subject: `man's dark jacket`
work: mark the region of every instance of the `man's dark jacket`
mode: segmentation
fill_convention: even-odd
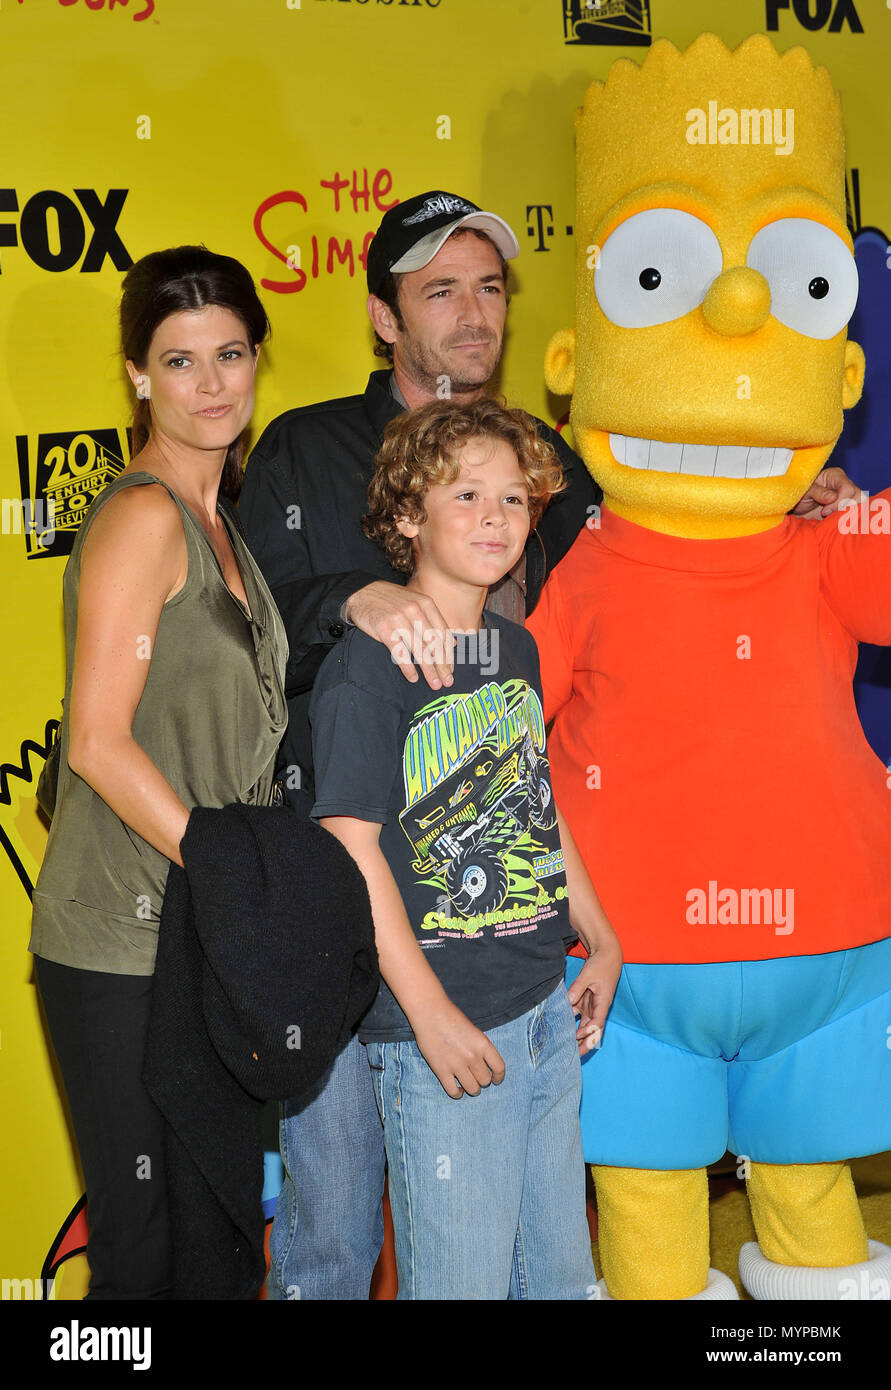
[[[362,533],[361,520],[367,509],[367,490],[386,425],[403,410],[391,391],[389,370],[373,371],[364,393],[288,411],[269,424],[251,455],[238,505],[244,533],[282,614],[290,647],[285,686],[289,707],[289,725],[280,752],[279,768],[300,768],[299,782],[304,792],[312,792],[312,758],[308,708],[313,680],[323,658],[345,631],[339,615],[343,602],[359,589],[376,580],[404,583],[406,578],[391,569],[382,550]],[[580,459],[551,427],[536,419],[539,434],[554,446],[563,468],[568,488],[551,501],[526,546],[526,608],[531,614],[548,575],[571,546],[602,496]]]
[[[181,847],[185,870],[171,864],[163,905],[143,1074],[146,1087],[165,1119],[165,1168],[173,1254],[172,1297],[178,1299],[249,1299],[256,1295],[265,1278],[263,1190],[263,1101],[308,1097],[375,997],[379,978],[370,905],[364,878],[345,848],[331,834],[289,809],[236,804],[221,809],[193,808]]]

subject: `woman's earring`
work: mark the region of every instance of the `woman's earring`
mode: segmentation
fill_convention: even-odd
[[[143,400],[149,399],[151,395],[149,378],[145,375],[141,375],[136,378],[136,390],[137,398]]]

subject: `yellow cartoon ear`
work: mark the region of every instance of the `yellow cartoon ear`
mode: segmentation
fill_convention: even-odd
[[[568,396],[573,393],[575,382],[575,355],[576,337],[574,329],[560,329],[552,336],[547,347],[545,357],[545,378],[548,389],[556,395]]]
[[[842,403],[844,409],[851,409],[859,400],[863,389],[865,370],[865,355],[861,345],[849,339],[845,346],[845,361]]]

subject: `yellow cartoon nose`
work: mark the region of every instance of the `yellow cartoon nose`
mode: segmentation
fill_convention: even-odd
[[[771,298],[768,282],[760,272],[745,266],[738,266],[727,269],[713,281],[702,304],[702,310],[706,322],[713,330],[726,336],[743,336],[754,332],[764,324],[770,312]]]

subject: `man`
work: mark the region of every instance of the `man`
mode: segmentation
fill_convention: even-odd
[[[434,602],[422,594],[410,594],[379,548],[361,532],[367,489],[385,426],[402,411],[442,396],[468,403],[483,393],[500,360],[507,308],[506,261],[520,253],[515,234],[501,218],[449,193],[432,192],[402,202],[386,214],[368,252],[368,311],[378,340],[377,352],[392,361],[392,369],[372,373],[364,394],[290,411],[269,425],[250,458],[240,502],[241,522],[286,623],[291,652],[286,677],[290,724],[281,751],[281,780],[291,804],[308,812],[313,789],[308,703],[314,676],[325,655],[352,622],[396,650],[403,634],[432,689],[451,683],[447,649],[424,641],[424,634],[447,627]],[[281,1146],[286,1175],[271,1235],[271,1297],[365,1299],[382,1241],[383,1140],[364,1049],[354,1040],[336,1062],[329,1080],[309,1106],[282,1106]],[[547,574],[565,553],[599,500],[600,492],[576,456],[545,423],[539,431],[556,447],[569,485],[550,507],[527,546],[525,559],[502,588],[500,608],[523,621],[523,588],[534,604]],[[419,678],[403,650],[400,665],[408,680]]]
[[[271,423],[252,452],[240,501],[241,518],[252,549],[281,609],[291,649],[286,679],[290,719],[281,757],[286,792],[313,792],[307,709],[313,678],[325,654],[345,632],[344,618],[395,648],[399,632],[408,631],[423,674],[436,689],[447,676],[447,662],[429,660],[418,633],[446,626],[432,602],[407,600],[400,578],[360,527],[375,458],[387,423],[402,411],[443,396],[467,403],[483,393],[500,359],[506,312],[505,260],[520,253],[516,238],[506,223],[467,200],[444,193],[428,193],[399,204],[385,215],[367,256],[368,311],[378,339],[377,353],[388,357],[394,369],[372,372],[364,394],[292,410]],[[566,552],[601,496],[587,471],[556,432],[540,422],[540,432],[555,446],[570,486],[551,505],[527,545],[525,587],[530,612],[550,570]],[[523,621],[522,592],[508,583],[520,601],[508,615]],[[416,679],[413,664],[402,662],[406,677]]]
[[[250,456],[239,508],[248,541],[276,600],[287,630],[291,653],[286,673],[290,725],[281,748],[281,780],[290,803],[307,813],[314,799],[308,707],[313,678],[326,654],[352,623],[390,647],[407,680],[419,679],[405,646],[433,690],[451,683],[443,616],[427,596],[406,590],[379,548],[361,532],[367,489],[384,429],[399,412],[442,396],[468,403],[483,394],[500,360],[507,305],[506,262],[520,253],[517,239],[505,221],[463,198],[436,190],[410,199],[387,211],[368,252],[368,312],[378,341],[377,352],[392,361],[392,370],[373,371],[363,394],[292,410],[270,423]],[[326,1082],[309,1104],[282,1107],[281,1146],[286,1175],[271,1235],[270,1297],[365,1299],[382,1240],[383,1140],[364,1051],[355,1039],[338,1058]],[[567,490],[553,499],[527,544],[524,559],[488,604],[521,621],[534,607],[546,578],[599,505],[601,493],[579,459],[553,430],[539,420],[537,429],[554,447],[564,468]],[[836,489],[814,486],[812,507],[835,501]],[[430,632],[442,635],[441,643],[427,641]]]

